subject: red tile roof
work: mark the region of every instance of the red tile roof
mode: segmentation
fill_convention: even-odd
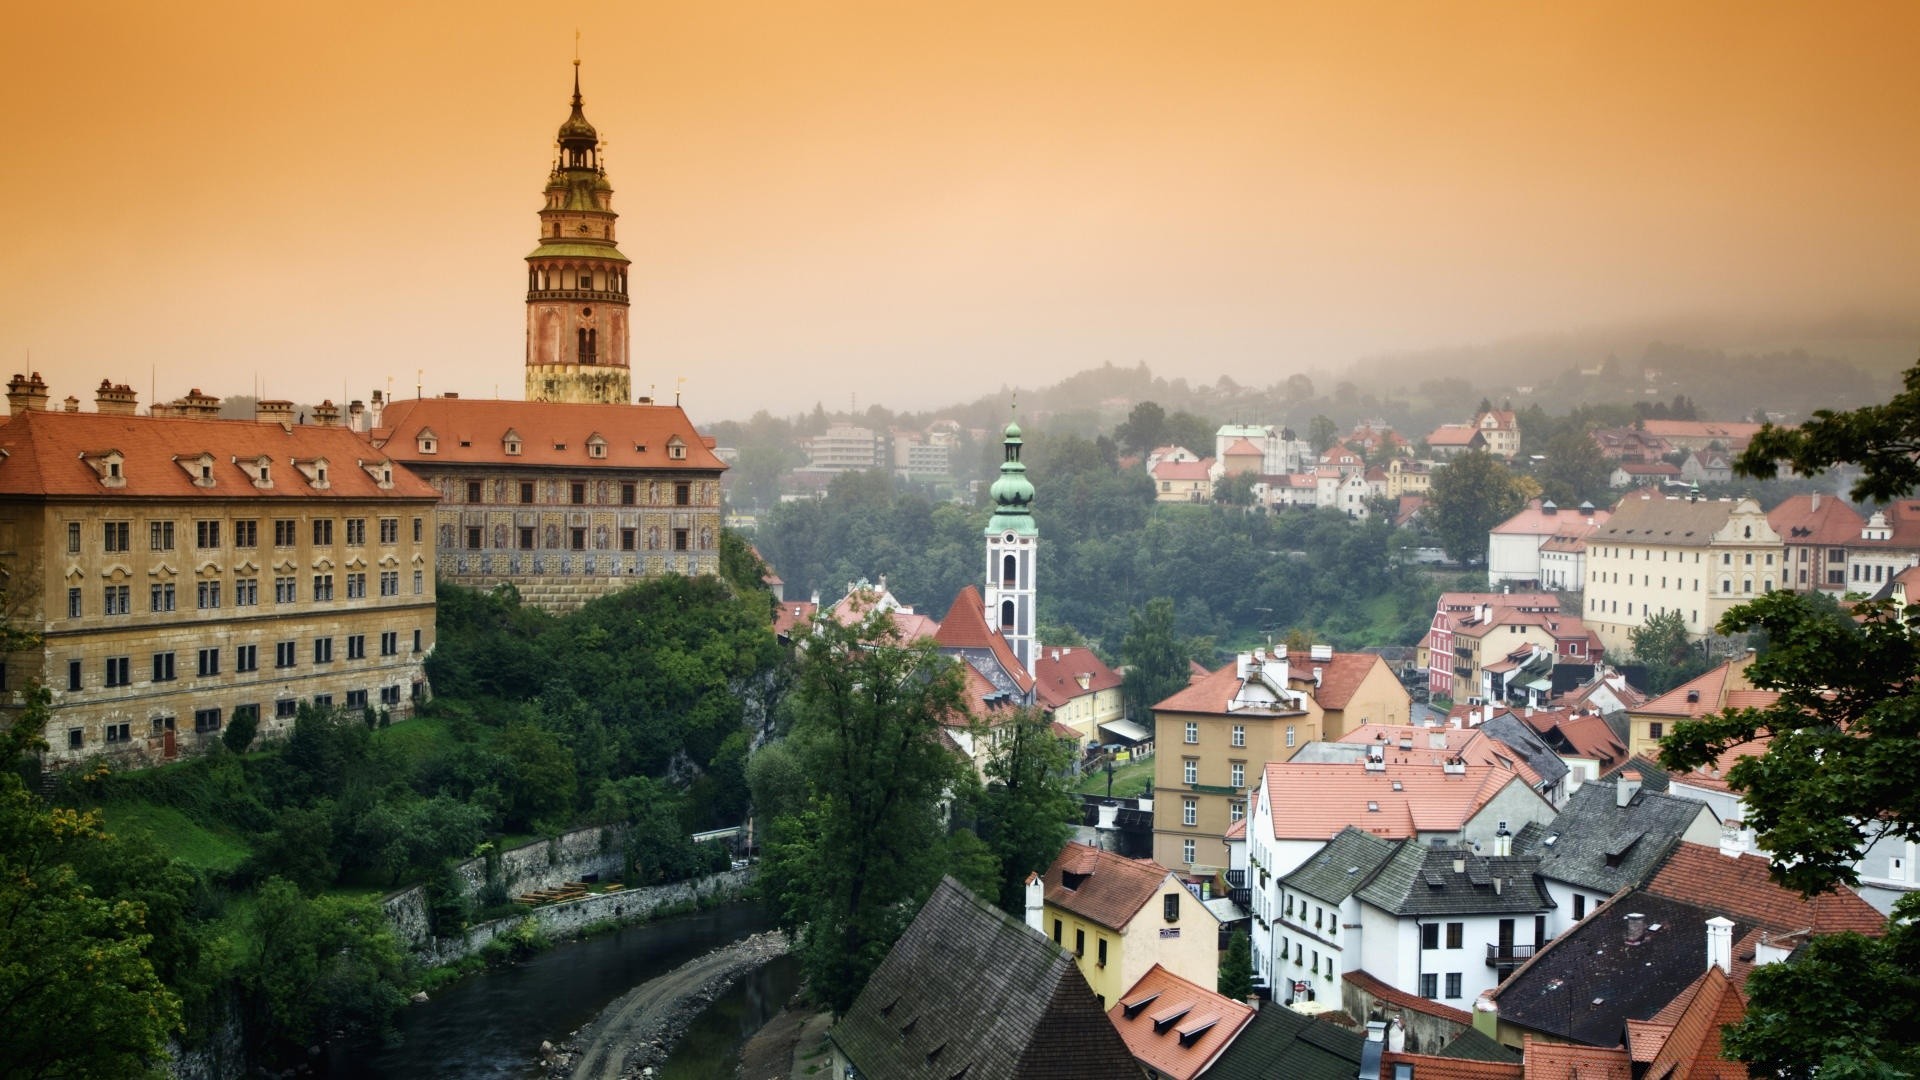
[[[1663,439],[1703,439],[1722,442],[1729,445],[1743,444],[1759,432],[1762,425],[1750,422],[1697,421],[1648,419],[1640,422],[1640,429],[1649,435]]]
[[[782,602],[776,606],[773,624],[775,635],[781,637],[790,637],[797,626],[804,629],[811,621],[817,610],[817,605],[809,602]]]
[[[1542,777],[1519,753],[1479,728],[1437,728],[1369,723],[1358,726],[1337,741],[1345,743],[1377,743],[1384,747],[1384,759],[1389,767],[1406,764],[1438,765],[1450,757],[1458,757],[1472,764],[1503,766],[1517,772],[1532,786],[1540,785]],[[1402,740],[1412,743],[1410,749],[1402,749]],[[1441,745],[1435,748],[1436,735]]]
[[[1035,664],[1035,675],[1040,702],[1050,708],[1060,708],[1077,697],[1119,687],[1123,679],[1086,647],[1049,646],[1041,649]]]
[[[1045,901],[1118,932],[1124,929],[1135,915],[1160,891],[1171,871],[1152,860],[1135,860],[1078,842],[1069,842],[1043,874]],[[1066,887],[1069,876],[1082,876],[1075,888]]]
[[[1252,1018],[1254,1010],[1245,1003],[1225,997],[1171,973],[1156,962],[1107,1013],[1135,1059],[1159,1075],[1174,1080],[1191,1080],[1206,1070]]]
[[[1748,1073],[1745,1065],[1724,1059],[1721,1038],[1721,1029],[1744,1018],[1746,1005],[1743,995],[1726,973],[1716,966],[1710,968],[1675,1001],[1684,1005],[1647,1071],[1649,1075],[1677,1080],[1746,1080]]]
[[[1844,546],[1859,542],[1866,520],[1843,500],[1831,494],[1798,494],[1790,497],[1767,513],[1768,523],[1788,545]]]
[[[1378,1001],[1389,1003],[1401,1009],[1434,1017],[1467,1027],[1472,1027],[1473,1018],[1470,1013],[1435,1001],[1404,992],[1360,970],[1344,973],[1343,980],[1368,994]]]
[[[1610,511],[1596,509],[1590,521],[1573,508],[1558,508],[1552,513],[1546,512],[1543,499],[1532,499],[1524,509],[1492,528],[1489,532],[1502,535],[1551,536],[1555,534],[1565,534],[1571,536],[1583,536],[1592,531],[1593,527],[1605,523],[1611,515]]]
[[[933,637],[938,646],[953,648],[982,648],[991,650],[1024,694],[1034,688],[1034,678],[1020,662],[1003,636],[989,629],[984,613],[984,602],[978,589],[968,584],[957,594],[945,617],[941,620]]]
[[[1295,658],[1290,665],[1290,682],[1297,688],[1312,686],[1314,669],[1322,670],[1319,688],[1310,690],[1311,696],[1325,710],[1344,710],[1361,684],[1375,668],[1390,671],[1382,658],[1376,654],[1335,652],[1330,661],[1315,661],[1308,658]]]
[[[1523,1037],[1523,1060],[1526,1080],[1632,1080],[1632,1061],[1624,1048],[1604,1048],[1537,1040],[1531,1034]]]
[[[1885,933],[1886,919],[1850,889],[1837,888],[1808,899],[1770,880],[1768,858],[1750,854],[1729,857],[1714,847],[1681,842],[1646,887],[1648,892],[1712,911],[1729,913],[1739,921],[1756,923],[1777,934],[1810,928],[1820,934],[1853,931],[1875,937]]]
[[[391,488],[384,489],[362,466],[388,461],[388,454],[372,447],[358,434],[344,427],[227,420],[89,413],[23,411],[0,426],[0,496],[78,496],[97,499],[140,498],[286,500],[438,499],[438,491],[401,466],[394,465]],[[90,460],[116,450],[122,455],[122,486],[109,488]],[[316,488],[292,462],[328,461],[327,488]],[[214,486],[197,487],[187,461],[207,454]],[[262,458],[269,459],[272,487],[259,489],[250,470]]]
[[[411,462],[482,463],[496,465],[559,466],[585,470],[605,468],[720,471],[726,468],[678,405],[635,405],[555,403],[441,397],[397,400],[388,405],[382,416],[383,427],[371,434],[376,442],[397,458]],[[431,430],[437,447],[431,455],[418,450],[418,438],[424,430]],[[606,442],[604,458],[589,457],[588,441],[596,434]],[[521,453],[509,457],[503,448],[509,431],[520,437]],[[685,450],[683,461],[669,457],[669,443],[676,437]]]
[[[1476,439],[1484,442],[1485,438],[1477,427],[1465,424],[1444,424],[1437,428],[1427,436],[1426,441],[1430,447],[1462,447],[1470,445]]]
[[[1209,479],[1209,472],[1214,459],[1208,458],[1191,462],[1179,461],[1162,461],[1153,466],[1152,475],[1156,480],[1175,481],[1203,481]]]
[[[1381,1076],[1395,1076],[1395,1064],[1405,1064],[1411,1067],[1411,1075],[1421,1080],[1522,1080],[1524,1073],[1523,1064],[1516,1062],[1498,1062],[1412,1053],[1396,1053],[1389,1051],[1382,1053]]]
[[[1734,691],[1748,691],[1752,689],[1745,675],[1745,664],[1737,661],[1728,661],[1634,709],[1634,713],[1674,717],[1695,718],[1716,714],[1727,708],[1725,696]],[[1746,706],[1765,707],[1777,699],[1777,693],[1762,691],[1760,697],[1747,696],[1741,699]]]
[[[1389,763],[1385,771],[1367,771],[1364,762],[1328,764],[1277,761],[1266,766],[1265,787],[1275,839],[1329,839],[1349,824],[1386,839],[1410,839],[1418,833],[1456,832],[1510,782],[1532,790],[1519,772],[1496,765],[1467,764],[1461,773],[1447,773],[1443,766]]]

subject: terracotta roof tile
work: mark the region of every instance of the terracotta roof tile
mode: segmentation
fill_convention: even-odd
[[[1389,765],[1385,771],[1368,771],[1363,762],[1328,764],[1280,762],[1267,764],[1264,781],[1275,839],[1328,839],[1349,825],[1388,839],[1408,839],[1420,832],[1449,832],[1456,831],[1508,783],[1528,784],[1516,771],[1495,765],[1466,764],[1462,773],[1448,774],[1443,766],[1421,764]]]
[[[1557,508],[1552,514],[1546,511],[1544,499],[1532,499],[1524,509],[1492,528],[1489,532],[1501,535],[1530,536],[1547,536],[1562,535],[1580,537],[1588,534],[1597,526],[1605,523],[1611,515],[1610,511],[1596,509],[1590,521],[1574,508]]]
[[[1162,461],[1153,466],[1152,475],[1156,480],[1177,481],[1203,481],[1209,479],[1209,471],[1215,459],[1208,458],[1191,462],[1179,461]]]
[[[1382,1076],[1393,1076],[1395,1064],[1408,1064],[1412,1069],[1412,1075],[1420,1080],[1522,1080],[1524,1069],[1521,1063],[1494,1062],[1408,1053],[1394,1053],[1389,1051],[1382,1054],[1381,1071]]]
[[[817,605],[809,602],[782,602],[776,606],[773,625],[775,635],[789,638],[797,627],[805,628],[817,612]]]
[[[1135,860],[1073,841],[1067,845],[1043,875],[1045,901],[1116,931],[1122,930],[1161,889],[1171,871],[1152,860]],[[1069,877],[1081,878],[1072,889],[1067,887]]]
[[[966,585],[957,594],[945,617],[939,623],[932,637],[940,646],[950,648],[978,648],[990,650],[1023,693],[1032,691],[1035,679],[1020,662],[1003,636],[987,627],[982,596],[975,586]]]
[[[1249,1022],[1255,1011],[1248,1004],[1230,999],[1171,973],[1156,962],[1106,1013],[1136,1060],[1162,1076],[1177,1080],[1191,1080],[1204,1072]]]
[[[1648,1071],[1650,1075],[1671,1077],[1675,1080],[1746,1080],[1748,1073],[1745,1065],[1723,1059],[1720,1030],[1726,1025],[1739,1022],[1745,1016],[1745,1000],[1728,976],[1717,967],[1710,967],[1684,996],[1687,1003]]]
[[[1876,937],[1884,934],[1887,920],[1855,893],[1843,888],[1830,890],[1808,899],[1771,881],[1768,858],[1745,853],[1732,858],[1716,848],[1682,842],[1646,886],[1647,892],[1699,907],[1725,913],[1743,923],[1754,923],[1777,934],[1808,928],[1819,934],[1852,931]]]
[[[1799,494],[1790,497],[1767,513],[1768,523],[1787,545],[1846,546],[1859,541],[1866,520],[1844,500],[1832,495]]]
[[[1304,658],[1295,659],[1290,666],[1290,682],[1312,684],[1315,668],[1322,670],[1321,684],[1311,692],[1313,699],[1325,710],[1344,710],[1360,685],[1375,668],[1386,670],[1386,663],[1375,654],[1335,652],[1330,661],[1315,661]]]
[[[1469,1012],[1435,1001],[1404,992],[1363,971],[1356,970],[1344,973],[1343,980],[1377,1000],[1391,1004],[1401,1009],[1434,1017],[1471,1028],[1473,1017]]]
[[[1536,1040],[1529,1034],[1523,1038],[1523,1053],[1526,1080],[1632,1080],[1632,1063],[1627,1051],[1621,1048],[1602,1048]]]
[[[1123,679],[1089,649],[1084,647],[1043,647],[1035,663],[1035,675],[1040,701],[1049,707],[1058,708],[1083,695],[1118,688]],[[1080,685],[1084,675],[1087,685]]]
[[[382,415],[383,428],[372,433],[376,442],[397,458],[412,462],[472,463],[559,466],[587,470],[603,468],[720,471],[726,468],[679,406],[557,403],[442,397],[395,400]],[[418,451],[418,434],[431,428],[437,446],[431,455]],[[604,458],[589,458],[587,441],[597,433],[606,443]],[[507,457],[503,442],[509,430],[520,436],[521,453]],[[683,460],[670,458],[669,443],[676,437],[685,452]]]

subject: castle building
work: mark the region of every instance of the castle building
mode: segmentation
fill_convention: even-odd
[[[38,639],[0,665],[0,719],[17,720],[36,680],[51,692],[46,761],[58,765],[98,754],[156,763],[208,744],[237,720],[257,721],[262,736],[289,729],[300,704],[384,710],[405,717],[425,688],[424,661],[434,640],[435,548],[426,531],[436,493],[344,426],[136,415],[132,390],[103,382],[94,412],[45,412],[45,383],[16,376],[8,388],[12,415],[0,429],[0,553],[10,625]]]
[[[527,256],[528,272],[525,397],[529,401],[578,403],[625,404],[632,400],[629,360],[628,260],[616,247],[612,191],[601,157],[597,130],[584,118],[577,59],[571,114],[558,130],[556,158],[545,189],[538,247]]]
[[[679,406],[519,402],[441,397],[392,401],[382,413],[383,428],[370,432],[371,444],[416,474],[439,495],[432,535],[443,579],[477,589],[512,583],[527,602],[561,613],[648,576],[718,573],[722,463]]]
[[[996,509],[985,528],[987,564],[986,587],[983,596],[988,621],[998,629],[1031,679],[1035,672],[1038,654],[1036,640],[1036,583],[1038,532],[1031,510],[1035,491],[1020,460],[1022,437],[1018,422],[1010,422],[1004,432],[1004,459],[990,492]]]

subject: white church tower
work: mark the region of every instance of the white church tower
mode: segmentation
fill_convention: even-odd
[[[1037,658],[1036,627],[1036,570],[1038,535],[1031,511],[1034,491],[1020,460],[1022,441],[1019,425],[1011,421],[1004,433],[1004,456],[999,477],[990,488],[996,509],[985,529],[987,568],[984,596],[987,622],[1004,637],[1030,676],[1035,672]]]

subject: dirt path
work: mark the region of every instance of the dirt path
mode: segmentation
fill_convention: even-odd
[[[617,1080],[663,1061],[688,1022],[745,972],[787,952],[786,937],[776,932],[754,935],[689,962],[628,992],[605,1009],[592,1024],[578,1032],[549,1068],[549,1076],[571,1076],[573,1080]]]

